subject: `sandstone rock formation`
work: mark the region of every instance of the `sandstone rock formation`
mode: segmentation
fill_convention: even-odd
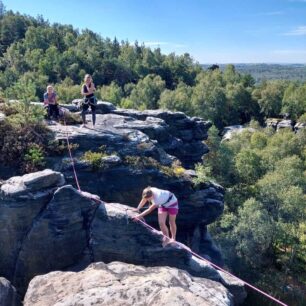
[[[0,274],[4,276],[14,284],[21,294],[25,292],[27,285],[34,276],[57,270],[74,270],[79,271],[92,262],[102,261],[107,263],[115,260],[149,266],[156,266],[163,265],[181,268],[198,277],[204,277],[222,283],[235,293],[234,299],[239,302],[246,296],[242,284],[235,281],[229,281],[207,263],[199,260],[190,254],[183,246],[171,244],[163,248],[161,244],[162,236],[159,231],[152,232],[139,223],[132,221],[131,217],[135,214],[129,206],[112,203],[97,203],[89,193],[81,192],[68,185],[63,185],[63,174],[49,170],[44,171],[13,178],[3,183],[0,190]],[[209,193],[209,189],[200,191]],[[204,210],[202,205],[198,211]]]
[[[21,302],[16,290],[6,278],[0,277],[0,305],[3,306],[21,306]]]
[[[61,306],[76,305],[119,306],[150,305],[154,306],[171,305],[181,306],[185,305],[218,306],[222,305],[227,306],[234,305],[232,296],[227,289],[220,284],[214,281],[197,277],[193,277],[188,273],[182,270],[168,267],[152,267],[136,266],[119,262],[113,262],[107,265],[100,262],[92,264],[85,270],[77,273],[71,272],[61,272],[57,271],[44,275],[35,277],[30,283],[29,288],[25,297],[24,306],[51,306],[56,305]]]

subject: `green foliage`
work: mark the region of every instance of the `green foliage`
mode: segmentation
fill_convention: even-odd
[[[109,156],[104,152],[96,152],[88,151],[86,152],[85,152],[82,158],[82,160],[89,162],[92,166],[94,170],[98,170],[102,168],[103,166],[102,159],[107,156]]]
[[[204,164],[198,164],[195,166],[196,176],[193,180],[193,182],[195,185],[196,186],[206,182],[213,181],[215,180],[212,178],[211,167],[203,165]]]
[[[55,139],[51,139],[48,142],[47,146],[46,144],[46,150],[52,155],[63,155],[67,153],[68,146],[66,141],[60,141]],[[80,146],[77,144],[69,143],[69,147],[71,151],[75,150]]]
[[[286,88],[286,89],[283,96],[282,105],[282,112],[285,113],[289,113],[291,118],[295,120],[301,116],[302,114],[306,112],[306,84],[292,83]]]
[[[16,167],[21,173],[28,172],[40,169],[44,165],[45,148],[47,147],[48,143],[52,136],[50,132],[46,127],[39,123],[17,124],[13,124],[7,119],[0,123],[0,162],[6,165]]]
[[[58,98],[58,101],[62,103],[70,103],[73,101],[71,100],[77,99],[81,97],[81,85],[74,85],[72,80],[70,78],[66,77],[60,84],[55,85],[55,90],[57,94]]]
[[[189,114],[193,112],[190,104],[192,93],[192,87],[189,86],[184,83],[180,82],[175,90],[172,91],[167,89],[163,91],[161,95],[160,96],[159,107],[161,108],[168,109],[174,111],[181,111],[186,113]]]
[[[147,75],[144,79],[139,81],[135,87],[131,92],[129,99],[133,104],[133,108],[144,109],[158,109],[158,101],[161,93],[165,87],[165,83],[160,76],[153,75]]]
[[[121,99],[123,98],[124,94],[122,88],[119,86],[114,82],[112,82],[109,86],[105,85],[101,87],[99,91],[100,93],[101,98],[105,101],[108,101],[113,103],[116,105],[120,105]]]
[[[301,123],[306,123],[306,113],[303,114],[299,117],[297,121]]]
[[[305,228],[306,172],[306,132],[302,130],[296,134],[291,131],[281,130],[277,132],[256,127],[255,131],[244,131],[240,134],[235,134],[231,140],[220,142],[217,132],[214,128],[208,139],[211,143],[212,150],[199,169],[204,173],[204,180],[208,175],[204,172],[210,170],[209,175],[228,188],[225,197],[226,210],[221,219],[210,228],[221,247],[226,249],[226,260],[230,265],[239,259],[239,268],[233,268],[239,271],[251,269],[256,270],[271,264],[284,267],[293,273],[298,265],[305,261],[305,248],[303,244],[305,240],[303,229]],[[253,129],[257,125],[252,123]]]
[[[251,184],[259,179],[262,173],[261,164],[262,161],[260,156],[253,150],[249,149],[243,149],[236,155],[235,162],[235,166],[237,170],[240,180],[245,183]]]
[[[27,172],[34,172],[40,170],[44,167],[45,163],[44,158],[44,151],[42,147],[36,144],[31,144],[27,149],[27,150],[24,157],[24,171]]]
[[[183,175],[184,175],[185,169],[178,165],[172,165],[171,167],[165,166],[161,164],[156,160],[150,157],[140,156],[125,156],[124,161],[126,164],[136,169],[155,169],[170,177],[179,177]]]
[[[280,113],[282,105],[282,101],[284,93],[286,86],[286,82],[282,81],[271,81],[267,82],[263,82],[260,87],[253,91],[253,97],[258,100],[259,105],[262,113],[267,117],[271,117],[278,116]]]
[[[235,66],[229,65],[222,69],[204,71],[200,65],[196,64],[188,53],[178,56],[173,53],[164,56],[159,48],[153,50],[137,43],[131,44],[126,41],[119,42],[115,39],[104,38],[89,30],[79,31],[68,25],[50,24],[41,17],[34,18],[4,11],[0,21],[0,85],[6,97],[14,98],[20,94],[18,83],[31,89],[26,96],[31,100],[41,99],[47,84],[55,84],[59,99],[63,104],[80,97],[80,85],[86,72],[92,74],[97,90],[96,95],[123,107],[139,109],[155,109],[160,107],[172,110],[185,112],[189,115],[202,117],[210,120],[219,128],[229,125],[247,123],[252,117],[262,121],[267,116],[279,116],[285,112],[290,114],[294,120],[305,113],[305,83],[277,81],[267,81],[257,84],[249,74],[241,74]]]
[[[246,259],[252,266],[259,267],[263,264],[268,257],[265,257],[270,251],[273,240],[273,233],[275,230],[266,211],[261,204],[253,198],[251,198],[244,202],[238,213],[238,221],[233,231],[233,239],[237,240],[236,249],[238,254]]]

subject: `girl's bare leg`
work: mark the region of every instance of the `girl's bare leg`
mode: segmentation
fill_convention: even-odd
[[[176,221],[176,215],[170,215],[169,213],[169,222],[170,226],[171,238],[174,240],[176,240],[176,234],[177,230]]]

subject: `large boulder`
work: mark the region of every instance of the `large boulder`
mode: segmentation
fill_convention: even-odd
[[[279,131],[281,129],[288,129],[292,131],[293,129],[293,124],[292,120],[281,120],[277,125],[277,131]]]
[[[3,306],[21,306],[21,303],[19,295],[18,295],[16,290],[6,278],[0,277],[0,305]]]
[[[91,265],[83,271],[77,273],[71,272],[52,272],[48,274],[35,277],[30,284],[24,300],[24,306],[81,305],[94,305],[105,306],[112,305],[116,306],[123,305],[127,306],[142,305],[175,305],[179,306],[188,305],[218,306],[220,305],[229,306],[234,305],[232,296],[228,290],[219,283],[211,280],[195,277],[182,270],[168,267],[147,267],[121,263],[122,262],[113,262],[107,265],[100,262]]]
[[[64,179],[61,173],[46,169],[47,170],[25,175],[21,177],[14,177],[4,182],[0,187],[0,274],[12,281],[16,266],[23,243],[35,222],[52,198],[55,190],[59,186],[63,185]]]
[[[224,128],[222,132],[222,141],[227,141],[231,140],[234,136],[243,132],[247,130],[247,131],[251,132],[255,132],[255,130],[254,128],[246,127],[242,125],[232,125],[234,126],[230,126],[224,127]]]

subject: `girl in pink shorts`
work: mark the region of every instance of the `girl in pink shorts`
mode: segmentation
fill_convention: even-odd
[[[177,230],[176,223],[176,217],[178,213],[178,201],[175,195],[169,191],[153,187],[146,187],[143,191],[141,200],[136,210],[139,211],[147,202],[151,202],[152,204],[150,207],[135,217],[137,219],[145,216],[150,213],[155,209],[158,208],[158,217],[159,225],[161,230],[164,235],[170,238],[174,241],[176,240],[176,234]],[[168,228],[166,222],[168,216],[169,214],[169,221],[171,237],[170,237]],[[167,243],[169,239],[164,239],[164,243]]]

